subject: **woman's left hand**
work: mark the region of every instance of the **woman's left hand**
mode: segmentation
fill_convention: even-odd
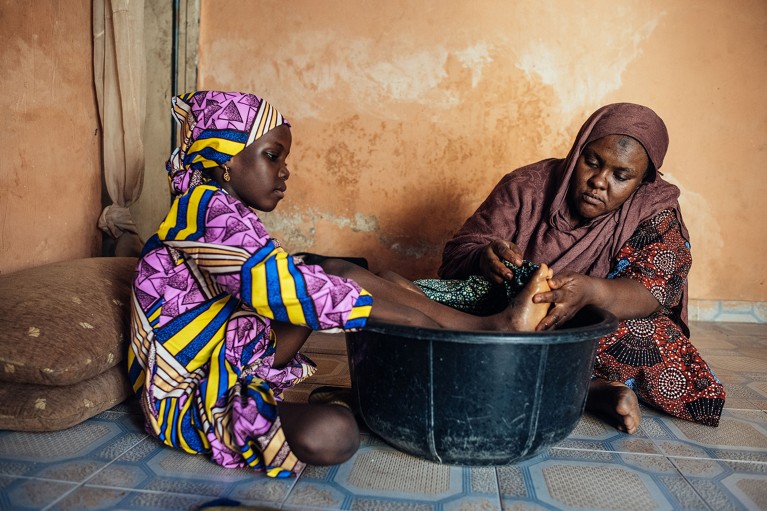
[[[539,324],[535,330],[548,330],[569,320],[584,306],[591,303],[595,285],[594,278],[578,273],[570,271],[565,271],[555,275],[548,281],[551,291],[537,293],[533,298],[533,303],[551,303],[552,305],[546,317]]]

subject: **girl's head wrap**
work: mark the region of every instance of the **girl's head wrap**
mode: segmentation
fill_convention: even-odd
[[[252,94],[235,92],[207,91],[196,91],[172,97],[172,113],[178,125],[177,141],[179,145],[172,153],[166,165],[172,195],[181,195],[191,188],[209,180],[205,170],[224,164],[255,140],[274,128],[283,124],[290,126],[283,116],[266,101]]]

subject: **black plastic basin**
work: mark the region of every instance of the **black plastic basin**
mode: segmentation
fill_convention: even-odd
[[[615,331],[618,324],[616,317],[601,309],[590,307],[584,309],[561,329],[547,332],[512,333],[424,329],[379,323],[369,324],[364,331],[346,333],[352,387],[358,398],[362,419],[371,430],[396,448],[413,455],[440,463],[474,465],[502,465],[527,459],[567,437],[583,413],[597,346],[600,338]]]

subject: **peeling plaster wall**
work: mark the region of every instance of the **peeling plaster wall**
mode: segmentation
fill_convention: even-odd
[[[99,123],[92,78],[91,0],[20,2],[0,0],[0,31],[3,35],[3,43],[0,47],[0,67],[4,71],[0,77],[0,108],[5,118],[0,147],[0,274],[57,261],[99,255],[101,235],[96,225],[101,205]]]
[[[392,269],[412,278],[434,275],[444,243],[478,205],[504,173],[532,161],[565,155],[583,119],[604,103],[626,101],[648,104],[666,120],[672,141],[663,171],[682,191],[682,208],[693,239],[692,298],[767,301],[764,228],[767,183],[764,170],[767,100],[763,84],[767,75],[767,4],[761,0],[595,1],[584,7],[565,1],[450,1],[435,3],[395,0],[389,2],[201,0],[199,87],[248,90],[268,98],[295,126],[288,196],[275,212],[263,215],[269,229],[291,251],[310,250],[322,253],[366,256],[374,269]]]

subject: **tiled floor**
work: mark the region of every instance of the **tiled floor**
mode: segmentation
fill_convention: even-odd
[[[568,439],[536,458],[514,465],[491,467],[448,466],[430,463],[396,451],[371,434],[363,432],[361,449],[346,464],[330,467],[308,467],[298,479],[272,480],[247,470],[224,470],[203,458],[164,448],[144,433],[135,403],[128,402],[66,431],[36,434],[0,431],[0,509],[76,510],[95,509],[196,509],[213,502],[219,505],[239,502],[244,509],[469,510],[607,509],[611,510],[688,509],[692,510],[767,509],[767,324],[695,322],[692,338],[728,389],[728,399],[720,427],[712,428],[677,420],[645,408],[640,432],[631,436],[623,434],[586,414]],[[289,400],[302,400],[316,384],[349,385],[343,336],[315,333],[304,350],[319,364],[319,373],[289,396]]]

